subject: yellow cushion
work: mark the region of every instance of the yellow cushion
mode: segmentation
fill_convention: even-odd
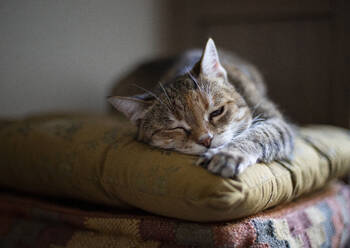
[[[275,162],[269,165],[257,164],[250,167],[235,180],[218,177],[194,165],[197,157],[156,149],[135,140],[135,129],[124,119],[115,117],[90,115],[44,115],[11,122],[0,122],[0,185],[24,191],[62,197],[86,200],[92,202],[125,208],[136,207],[161,215],[196,221],[213,221],[228,220],[250,215],[262,210],[293,199],[298,196],[319,189],[332,179],[343,176],[350,171],[350,136],[348,130],[327,126],[312,126],[303,128],[301,137],[296,140],[295,156],[292,162]]]

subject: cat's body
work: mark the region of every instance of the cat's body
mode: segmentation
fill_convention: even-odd
[[[113,97],[108,100],[138,126],[138,139],[157,147],[176,150],[185,153],[203,155],[199,160],[199,164],[216,174],[226,177],[231,177],[236,175],[252,164],[258,161],[267,162],[289,158],[293,150],[293,131],[289,124],[285,122],[283,117],[276,107],[267,97],[262,77],[255,67],[230,53],[222,51],[219,55],[212,40],[210,38],[203,53],[199,50],[192,50],[180,56],[174,65],[166,72],[153,92],[148,92],[142,96],[130,97]]]

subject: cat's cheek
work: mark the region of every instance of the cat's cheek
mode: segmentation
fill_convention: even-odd
[[[160,140],[153,140],[149,143],[153,146],[165,149],[172,149],[174,145],[172,139],[164,139]]]
[[[188,150],[184,147],[186,147],[186,143],[184,139],[181,138],[177,139],[173,138],[169,138],[165,139],[166,138],[162,138],[158,139],[154,139],[149,143],[153,146],[158,147],[163,149],[167,149],[176,150],[182,152],[182,149]]]
[[[234,132],[230,130],[226,130],[228,131],[222,133],[218,135],[215,135],[213,141],[212,139],[212,143],[211,147],[214,148],[221,146],[229,142],[233,139],[234,135]]]

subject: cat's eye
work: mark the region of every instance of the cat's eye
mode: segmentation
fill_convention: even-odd
[[[209,117],[211,118],[209,119],[212,119],[217,116],[221,115],[224,111],[224,106],[223,106],[218,109],[212,112],[211,112]]]
[[[191,131],[183,127],[176,127],[168,130],[180,130],[184,131],[187,135],[190,135]]]

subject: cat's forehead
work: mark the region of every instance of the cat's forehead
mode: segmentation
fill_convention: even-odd
[[[231,101],[232,95],[231,89],[227,87],[221,82],[200,78],[194,78],[183,76],[169,83],[170,84],[161,85],[160,90],[160,96],[162,104],[157,105],[164,110],[161,112],[168,112],[168,117],[172,115],[172,119],[180,121],[198,119],[198,115],[205,119],[207,114],[223,104],[224,102]],[[197,115],[195,118],[194,115]]]
[[[220,98],[224,97],[223,91],[225,91],[225,84],[217,78],[217,80],[209,79],[201,77],[196,78],[186,75],[188,76],[182,76],[177,78],[169,84],[169,89],[173,98],[178,98],[183,101],[187,102],[192,99],[196,100],[200,99],[205,101],[206,100],[211,103],[215,103],[220,100]]]
[[[199,90],[189,90],[189,91],[177,99],[176,98],[174,109],[175,111],[172,112],[172,118],[174,122],[184,127],[188,127],[204,119],[207,119],[208,113],[212,107],[213,104],[210,96]]]
[[[225,88],[218,86],[213,83],[201,83],[197,89],[193,90],[189,90],[182,95],[184,95],[183,99],[186,104],[190,106],[197,106],[199,105],[208,110],[210,108],[219,106],[229,98],[231,98],[232,93],[231,95]]]

